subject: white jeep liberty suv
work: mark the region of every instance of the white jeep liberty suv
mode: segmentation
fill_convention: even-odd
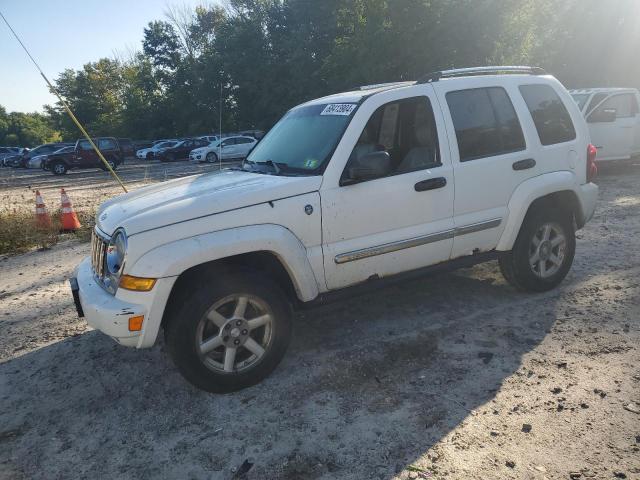
[[[151,348],[162,326],[169,352],[182,375],[200,389],[225,393],[255,384],[267,376],[283,358],[290,339],[293,309],[307,303],[324,302],[345,288],[375,285],[381,281],[473,264],[497,258],[506,280],[521,290],[539,292],[558,286],[573,264],[576,232],[593,216],[598,190],[592,180],[595,173],[595,148],[590,145],[587,126],[577,106],[560,82],[536,67],[487,67],[437,72],[418,81],[376,85],[311,101],[291,109],[257,145],[240,167],[159,183],[107,201],[98,211],[90,258],[83,260],[70,282],[79,315],[124,346]]]

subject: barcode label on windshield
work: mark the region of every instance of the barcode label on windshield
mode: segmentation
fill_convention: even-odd
[[[338,115],[347,116],[351,114],[356,107],[356,104],[328,104],[321,113],[321,115]]]

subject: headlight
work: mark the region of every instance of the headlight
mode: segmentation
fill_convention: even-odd
[[[109,275],[117,278],[121,273],[125,258],[127,246],[127,239],[125,231],[121,229],[116,231],[114,235],[113,235],[107,248],[106,262]]]

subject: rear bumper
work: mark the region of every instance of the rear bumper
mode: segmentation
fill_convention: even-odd
[[[97,282],[94,277],[89,258],[85,258],[77,268],[74,276],[70,281],[74,300],[79,316],[84,316],[89,326],[106,334],[124,346],[140,348],[146,348],[154,345],[159,329],[167,300],[176,277],[158,279],[153,289],[149,292],[135,292],[119,289],[115,297],[104,290]],[[144,316],[142,331],[129,331],[129,318],[140,315]]]
[[[581,195],[580,196],[582,206],[583,220],[582,224],[584,225],[592,219],[595,212],[596,205],[598,197],[599,189],[597,185],[593,183],[588,183],[580,186]]]

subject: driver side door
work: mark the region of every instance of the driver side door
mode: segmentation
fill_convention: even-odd
[[[454,185],[452,168],[446,141],[443,119],[431,85],[424,85],[411,90],[413,96],[408,97],[406,92],[395,90],[375,95],[361,105],[351,127],[360,124],[355,136],[344,135],[342,142],[351,142],[347,149],[338,147],[332,161],[346,166],[337,185],[330,186],[323,185],[321,192],[324,265],[328,290],[338,289],[374,278],[387,276],[448,260],[452,249],[454,231],[453,220]],[[385,151],[391,156],[391,170],[382,177],[354,183],[349,180],[349,163],[358,158],[365,162],[367,153]],[[348,159],[335,157],[341,152],[347,152]]]
[[[598,150],[597,160],[604,160],[625,159],[631,157],[634,141],[634,134],[636,126],[638,113],[638,106],[635,96],[631,94],[618,94],[610,97],[594,110],[587,118],[592,142]],[[615,112],[615,118],[611,121],[602,121],[606,112]]]

